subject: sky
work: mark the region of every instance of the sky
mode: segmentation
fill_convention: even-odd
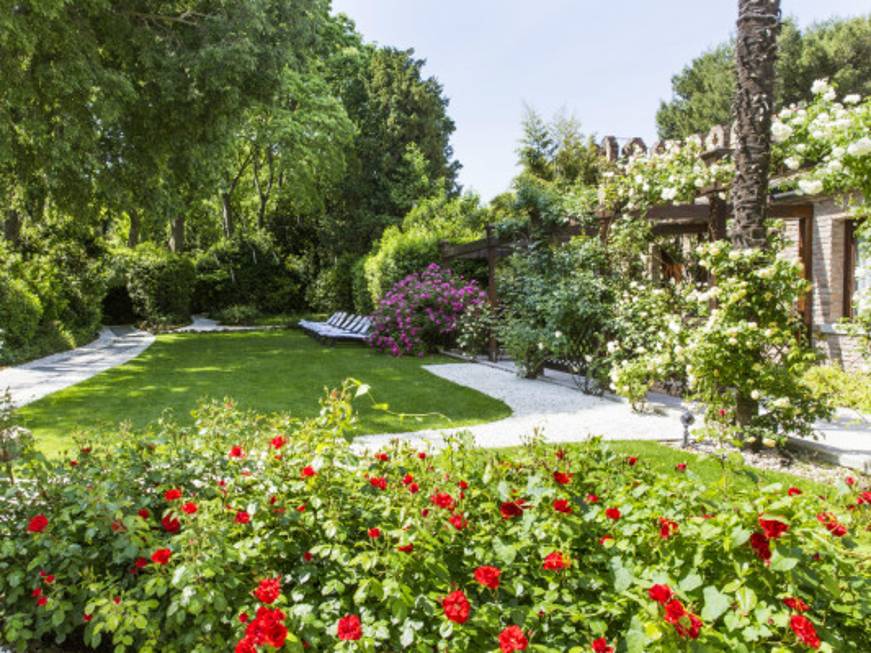
[[[548,119],[561,110],[578,118],[585,133],[623,137],[641,136],[649,145],[656,137],[655,114],[661,100],[670,98],[670,78],[703,51],[729,38],[734,32],[738,0],[333,0],[333,10],[351,16],[366,39],[387,46],[415,49],[416,56],[426,60],[425,74],[439,79],[450,102],[449,113],[457,125],[452,140],[455,156],[463,164],[459,180],[466,190],[478,191],[484,201],[507,189],[516,171],[516,150],[525,103]],[[783,15],[794,17],[801,27],[835,16],[846,17],[869,13],[869,0],[781,0]]]

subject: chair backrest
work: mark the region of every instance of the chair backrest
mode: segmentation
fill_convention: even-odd
[[[344,314],[344,319],[335,325],[333,325],[337,328],[343,329],[347,327],[347,325],[351,323],[357,316],[349,312]]]
[[[327,320],[326,324],[331,326],[335,326],[339,323],[346,317],[346,313],[342,312],[336,312]]]
[[[346,324],[342,326],[342,330],[353,332],[357,329],[361,322],[364,318],[355,315],[353,320]]]
[[[355,327],[352,331],[358,334],[364,334],[368,332],[371,327],[371,323],[370,319],[366,317],[362,317],[359,323]]]

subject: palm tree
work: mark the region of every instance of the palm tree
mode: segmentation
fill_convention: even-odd
[[[734,215],[729,234],[734,247],[743,249],[767,247],[767,236],[765,223],[768,197],[768,176],[770,160],[770,135],[774,98],[775,63],[777,51],[777,38],[780,26],[780,0],[738,0],[739,15],[737,25],[736,59],[737,81],[733,107],[736,123],[736,141],[734,145],[736,174],[732,189]],[[758,412],[758,403],[750,397],[739,395],[736,399],[736,417],[739,425],[747,425]]]

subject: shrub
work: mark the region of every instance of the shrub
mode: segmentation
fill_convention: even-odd
[[[269,234],[263,231],[238,232],[231,239],[222,239],[196,258],[196,284],[194,294],[194,306],[196,310],[207,312],[217,311],[232,305],[253,304],[263,312],[285,312],[303,309],[304,303],[304,291],[306,276],[305,264],[296,256],[283,257]]]
[[[365,271],[365,257],[361,257],[354,262],[351,268],[351,290],[354,312],[361,315],[369,315],[374,309],[372,298],[367,282]]]
[[[339,310],[352,310],[354,303],[352,297],[352,267],[354,259],[349,254],[338,258],[333,265],[322,269],[313,282],[306,290],[306,299],[308,306],[317,311],[329,313]]]
[[[152,244],[146,243],[122,255],[124,259],[123,266],[126,272],[127,287],[135,312],[145,321],[155,325],[184,323],[190,319],[191,301],[195,280],[194,266],[189,258],[158,247]]]
[[[373,456],[349,445],[344,436],[354,419],[350,401],[355,386],[348,384],[325,399],[321,416],[304,422],[240,412],[229,400],[200,406],[196,426],[185,431],[165,422],[108,446],[88,443],[65,460],[46,461],[29,451],[17,463],[29,481],[8,486],[0,498],[0,639],[19,651],[33,650],[40,641],[63,641],[118,651],[224,653],[243,640],[237,651],[287,650],[344,651],[490,651],[511,640],[536,651],[589,651],[593,640],[626,652],[806,650],[799,637],[821,650],[859,653],[869,650],[868,612],[869,574],[860,557],[868,544],[869,494],[845,485],[829,500],[776,485],[745,490],[704,485],[692,468],[661,475],[649,470],[643,459],[632,465],[597,441],[558,454],[535,440],[521,450],[489,451],[469,448],[469,438],[454,438],[444,452],[420,452],[409,443],[395,443]]]
[[[25,348],[36,335],[42,315],[42,306],[38,296],[32,291],[24,281],[14,278],[0,269],[0,339],[9,350]],[[0,354],[0,362],[4,356]]]
[[[457,345],[461,351],[468,355],[478,355],[488,350],[491,336],[496,326],[495,313],[490,304],[482,301],[468,306],[459,319],[457,330]]]
[[[220,324],[235,325],[250,325],[256,322],[261,315],[260,311],[255,306],[248,304],[239,304],[230,306],[212,315]]]
[[[373,315],[371,342],[373,347],[397,356],[405,354],[423,355],[441,345],[449,345],[455,336],[458,320],[467,307],[485,301],[485,295],[474,281],[468,282],[448,269],[443,269],[433,262],[422,272],[409,275],[396,284],[380,302]]]
[[[804,375],[804,381],[813,391],[818,396],[824,398],[828,397],[835,406],[851,408],[867,413],[871,413],[871,374],[867,371],[846,371],[836,363],[811,367]]]

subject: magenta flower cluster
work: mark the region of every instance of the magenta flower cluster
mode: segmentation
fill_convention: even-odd
[[[410,274],[395,284],[381,300],[374,314],[370,345],[379,350],[397,356],[411,354],[421,356],[441,345],[449,344],[456,332],[459,318],[467,307],[483,303],[487,297],[475,281],[468,281],[448,269],[432,263],[421,272]]]

